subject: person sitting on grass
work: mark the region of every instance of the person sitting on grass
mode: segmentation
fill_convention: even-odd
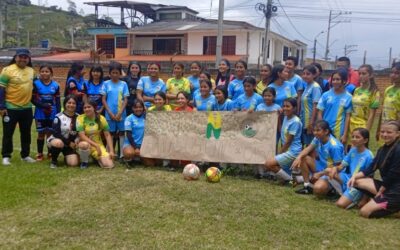
[[[296,115],[297,109],[297,100],[294,98],[287,98],[283,104],[283,108],[284,118],[281,131],[281,138],[282,146],[279,154],[272,159],[268,159],[265,163],[265,168],[267,171],[271,171],[275,173],[278,178],[282,180],[285,184],[290,182],[292,180],[290,168],[293,162],[301,151],[302,146],[301,141],[302,125],[300,119]]]
[[[111,135],[109,131],[109,127],[105,117],[101,115],[96,112],[96,104],[91,101],[84,103],[84,114],[78,116],[77,119],[76,125],[80,140],[78,147],[79,147],[79,152],[81,163],[80,168],[85,170],[88,166],[89,155],[91,155],[94,159],[98,161],[100,167],[105,168],[113,168],[114,166],[113,160],[114,156],[114,149]],[[106,139],[108,152],[102,142],[101,133],[103,133]]]
[[[384,143],[382,147],[378,149],[376,156],[369,167],[352,176],[348,183],[348,187],[355,187],[371,198],[365,205],[361,207],[360,212],[361,216],[368,218],[380,218],[400,211],[400,166],[399,162],[400,148],[400,122],[392,120],[383,124],[380,131],[380,135]],[[381,180],[373,179],[373,174],[379,169]]]
[[[351,140],[353,146],[343,160],[339,166],[325,169],[326,176],[329,176],[329,182],[341,196],[336,203],[338,207],[346,209],[358,204],[363,196],[361,192],[354,188],[348,188],[348,181],[360,171],[362,171],[370,165],[374,157],[372,152],[368,149],[369,135],[369,131],[364,128],[357,128],[353,130]]]
[[[78,139],[77,136],[76,126],[77,112],[76,114],[77,102],[75,95],[70,95],[65,97],[63,103],[63,112],[58,113],[52,123],[52,129],[53,133],[47,140],[47,144],[50,150],[51,156],[51,163],[50,168],[57,168],[57,160],[60,153],[62,152],[64,156],[64,160],[67,166],[76,167],[79,163],[79,159],[77,154],[75,150],[77,146]]]
[[[325,196],[331,188],[327,179],[321,177],[325,174],[324,170],[328,167],[339,166],[343,159],[344,149],[343,144],[333,136],[328,123],[324,120],[318,120],[314,127],[314,134],[315,138],[310,142],[312,143],[302,151],[293,162],[292,169],[300,169],[304,180],[304,188],[295,191],[299,194],[311,194],[313,193],[318,196]],[[310,173],[313,175],[310,181]],[[314,189],[312,184],[312,182],[314,183]]]

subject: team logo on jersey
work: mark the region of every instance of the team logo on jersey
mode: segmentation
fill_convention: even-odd
[[[346,102],[346,100],[345,99],[341,99],[340,102],[340,106],[344,106]]]

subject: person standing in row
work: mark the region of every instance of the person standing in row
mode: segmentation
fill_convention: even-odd
[[[128,66],[128,69],[127,74],[123,79],[127,84],[129,93],[126,111],[127,116],[131,114],[133,111],[133,105],[137,97],[136,92],[138,84],[139,81],[141,77],[142,69],[140,64],[136,62],[130,62]]]
[[[36,162],[35,160],[29,156],[30,152],[31,136],[31,127],[33,119],[32,106],[31,102],[33,87],[33,81],[35,74],[31,61],[30,50],[21,48],[16,50],[16,54],[7,66],[2,71],[0,75],[0,114],[3,119],[2,156],[3,157],[2,162],[3,165],[10,165],[12,161],[10,161],[13,150],[13,135],[17,124],[19,125],[21,146],[21,157],[23,161],[30,163]]]

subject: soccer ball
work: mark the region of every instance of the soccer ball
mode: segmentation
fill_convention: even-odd
[[[211,167],[206,170],[205,175],[208,182],[216,183],[220,181],[222,174],[220,170],[216,167]]]
[[[185,166],[182,173],[185,180],[195,180],[199,179],[200,175],[200,169],[194,164],[190,163]]]

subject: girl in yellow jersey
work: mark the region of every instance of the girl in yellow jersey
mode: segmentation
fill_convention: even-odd
[[[266,65],[262,65],[260,69],[260,76],[261,80],[258,83],[256,87],[256,92],[261,95],[262,95],[263,92],[265,88],[267,88],[271,80],[272,70],[272,66],[269,64],[264,64]]]
[[[84,103],[83,110],[84,110],[84,114],[78,116],[76,126],[76,128],[79,134],[80,142],[78,146],[81,163],[81,169],[87,168],[88,164],[89,155],[98,161],[99,165],[103,168],[113,168],[114,166],[113,160],[114,156],[114,149],[111,135],[109,131],[109,127],[105,117],[101,115],[96,112],[96,103],[91,101]],[[106,139],[107,145],[107,151],[104,146],[101,139],[101,132],[103,132]]]
[[[181,63],[175,63],[173,66],[173,77],[167,80],[166,86],[167,90],[167,95],[168,103],[173,107],[171,108],[175,108],[179,105],[176,104],[176,98],[178,91],[182,91],[186,92],[190,94],[191,92],[191,86],[189,80],[183,76],[184,74],[184,65]]]
[[[358,70],[360,78],[360,82],[361,86],[355,89],[354,93],[352,97],[352,107],[353,105],[352,113],[350,119],[350,127],[349,131],[353,131],[357,128],[365,128],[370,131],[373,123],[376,111],[379,105],[380,94],[374,79],[374,72],[372,66],[367,64],[363,64]],[[349,140],[351,135],[349,132]]]
[[[391,79],[392,85],[387,88],[384,93],[383,99],[382,112],[380,117],[376,135],[376,139],[378,142],[379,138],[380,125],[388,121],[392,120],[399,121],[400,119],[400,62],[395,62],[392,66],[390,77]]]

